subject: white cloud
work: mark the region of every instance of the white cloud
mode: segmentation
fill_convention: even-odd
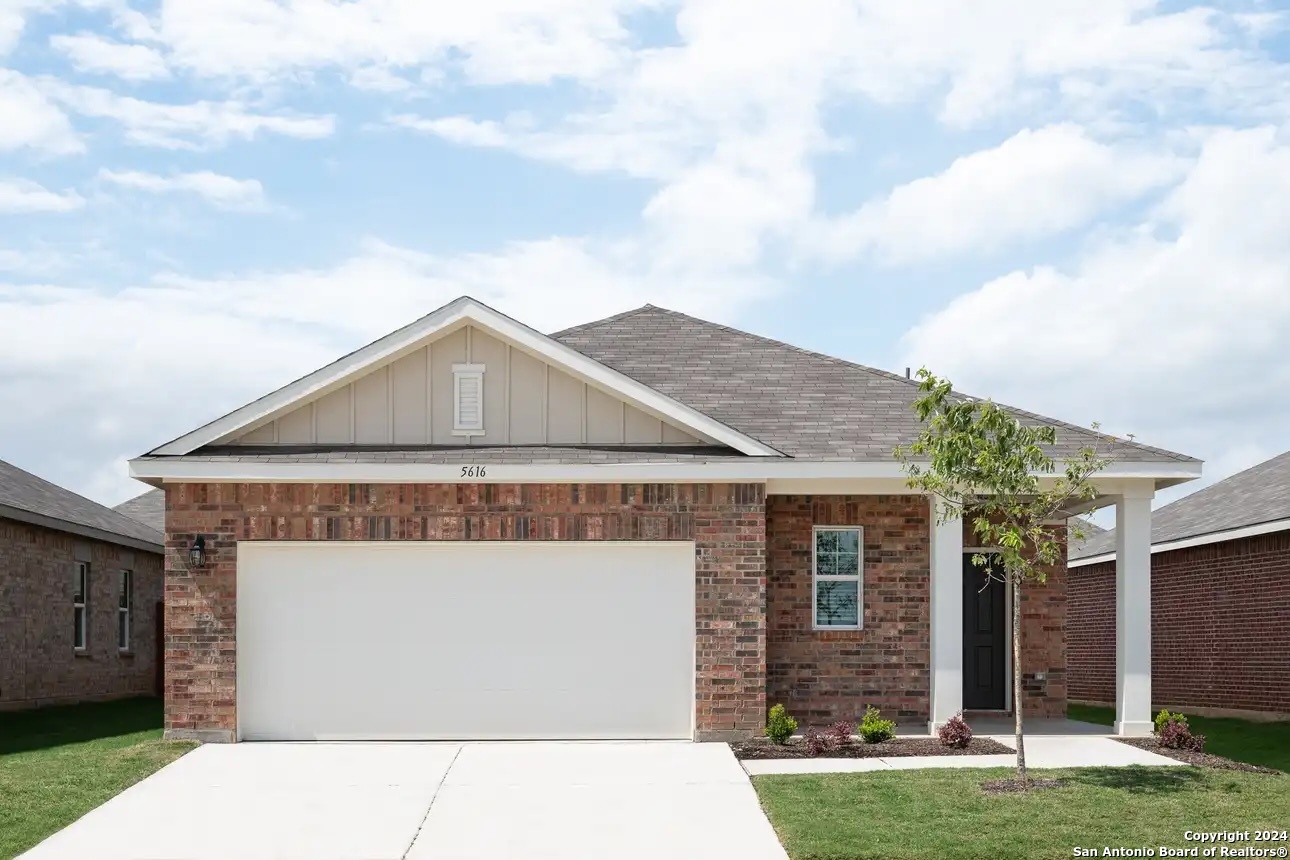
[[[81,33],[76,35],[54,35],[50,40],[51,47],[67,56],[75,69],[80,72],[113,75],[132,82],[166,79],[170,74],[163,56],[156,50],[145,45],[116,42],[91,33]]]
[[[315,139],[331,136],[336,122],[331,115],[273,114],[253,111],[238,101],[200,101],[183,104],[166,104],[119,95],[108,89],[72,85],[49,78],[43,80],[43,88],[48,95],[74,112],[92,118],[111,120],[121,124],[129,140],[140,145],[174,149],[199,149],[223,145],[234,139],[251,140],[264,132],[302,139]]]
[[[372,64],[457,68],[475,83],[546,83],[558,78],[594,79],[618,66],[628,35],[619,16],[652,3],[635,0],[497,0],[481,3],[428,4],[419,0],[357,0],[345,3],[280,3],[273,0],[228,0],[215,4],[200,0],[163,0],[158,20],[158,37],[167,44],[176,63],[206,77],[263,80],[296,77],[318,69],[356,69]]]
[[[27,17],[30,13],[47,11],[58,5],[59,0],[0,0],[0,57],[2,57],[15,47],[24,31]]]
[[[409,80],[380,65],[373,65],[360,67],[350,74],[349,81],[350,85],[363,90],[386,93],[397,93],[406,92],[413,88],[414,84]]]
[[[424,118],[409,114],[398,114],[390,117],[390,123],[395,126],[434,135],[454,143],[470,146],[493,148],[506,146],[511,135],[496,121],[477,121],[465,116],[451,116],[436,118]]]
[[[907,363],[947,374],[966,391],[985,394],[1080,423],[1101,420],[1106,429],[1200,456],[1221,456],[1243,445],[1278,452],[1290,436],[1290,404],[1276,394],[1290,385],[1290,249],[1285,225],[1290,222],[1290,141],[1271,128],[1213,131],[1184,182],[1157,207],[1149,220],[1086,253],[1068,272],[1047,266],[1006,274],[955,300],[908,331],[903,343]],[[1070,414],[1076,402],[1084,414]]]
[[[390,123],[468,146],[501,149],[582,172],[621,172],[661,183],[646,215],[648,229],[675,223],[678,256],[731,254],[753,260],[768,241],[788,234],[826,255],[848,257],[859,243],[895,262],[962,251],[1065,231],[1174,178],[1175,168],[1161,144],[1121,144],[1125,113],[1145,110],[1164,114],[1211,99],[1252,114],[1290,105],[1286,69],[1265,59],[1231,15],[1214,9],[1171,13],[1152,0],[1060,0],[1039,4],[992,0],[969,4],[944,0],[899,4],[876,0],[826,0],[789,6],[770,0],[697,0],[678,5],[675,43],[633,51],[594,80],[594,98],[556,117],[522,111],[499,117],[397,115]],[[964,159],[939,176],[908,185],[816,236],[812,158],[839,145],[824,130],[825,109],[857,100],[890,104],[925,104],[945,123],[963,127],[1024,113],[1044,118],[1072,116],[1106,133],[1095,139],[1087,130],[1057,122],[1019,135],[990,153]],[[949,207],[942,215],[940,195],[947,195]],[[987,206],[984,219],[973,202]]]
[[[835,261],[872,254],[889,263],[902,263],[967,252],[996,250],[1011,243],[1055,234],[1084,224],[1111,206],[1128,201],[1178,178],[1185,166],[1181,159],[1132,146],[1099,144],[1078,126],[1063,124],[1019,132],[998,146],[958,158],[943,172],[897,187],[882,199],[871,201],[849,216],[811,225],[802,237],[805,246]]]
[[[0,178],[0,214],[51,212],[65,212],[80,208],[84,205],[84,199],[72,189],[61,193],[49,190],[35,182],[20,178]]]
[[[138,171],[115,171],[101,168],[98,175],[99,180],[119,186],[156,194],[177,193],[189,193],[197,195],[219,208],[244,210],[264,208],[266,202],[262,183],[253,179],[238,179],[208,171],[178,173],[166,176]]]
[[[0,141],[0,152],[27,149],[41,154],[65,155],[84,151],[84,146],[75,133],[66,115],[56,106],[26,77],[16,72],[0,68]]]

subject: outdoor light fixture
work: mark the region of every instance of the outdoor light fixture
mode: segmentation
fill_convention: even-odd
[[[190,567],[203,567],[206,562],[206,541],[204,536],[198,535],[194,540],[189,550],[189,555]]]

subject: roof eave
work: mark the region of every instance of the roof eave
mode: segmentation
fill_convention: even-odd
[[[7,505],[0,505],[0,517],[55,530],[82,537],[158,554],[164,554],[164,544],[152,542],[62,519]]]
[[[897,461],[834,461],[771,457],[749,457],[738,460],[683,462],[627,462],[587,464],[546,464],[487,462],[487,477],[471,480],[465,474],[461,463],[392,463],[326,462],[292,463],[248,462],[231,455],[226,459],[203,458],[200,462],[183,457],[145,456],[129,461],[130,476],[158,487],[167,482],[209,482],[460,483],[463,479],[475,483],[506,483],[654,481],[739,481],[756,482],[779,479],[810,479],[901,480],[906,475]],[[1200,476],[1200,463],[1152,462],[1114,462],[1094,478],[1107,495],[1123,491],[1126,486],[1192,480]]]
[[[1153,543],[1151,547],[1151,554],[1155,554],[1194,547],[1209,545],[1286,531],[1290,531],[1290,518],[1282,518],[1276,520],[1225,529]],[[1067,567],[1079,567],[1114,561],[1118,555],[1114,550],[1091,555],[1069,558]]]

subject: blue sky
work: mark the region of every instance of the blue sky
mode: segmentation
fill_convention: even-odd
[[[1205,458],[1209,482],[1290,447],[1290,232],[1290,8],[1283,2],[1178,3],[1143,0],[775,2],[628,0],[481,0],[472,4],[378,0],[0,0],[0,457],[109,504],[137,493],[123,462],[466,293],[547,331],[652,302],[893,371],[925,364],[968,391]]]

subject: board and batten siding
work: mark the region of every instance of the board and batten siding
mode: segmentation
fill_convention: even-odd
[[[256,445],[293,444],[423,444],[462,445],[621,444],[703,444],[695,436],[606,393],[476,327],[466,326],[232,440],[232,444]],[[484,364],[484,433],[467,437],[453,434],[453,364]]]

